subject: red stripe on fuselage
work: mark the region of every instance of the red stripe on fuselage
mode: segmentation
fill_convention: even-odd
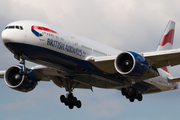
[[[174,31],[174,29],[171,29],[167,34],[162,37],[164,38],[162,38],[160,43],[159,46],[163,46],[167,43],[169,43],[173,45]]]
[[[57,33],[57,32],[45,27],[37,26],[32,26],[31,29],[35,29],[47,31],[48,32]]]

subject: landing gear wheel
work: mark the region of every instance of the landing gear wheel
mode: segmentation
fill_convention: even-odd
[[[139,93],[137,99],[139,100],[137,101],[142,101],[143,97],[141,93]]]
[[[127,94],[127,92],[126,88],[122,88],[121,92],[123,96]]]
[[[78,107],[76,108],[81,108],[82,104],[81,105],[81,101],[78,100],[76,106]]]
[[[60,100],[63,104],[65,101],[65,96],[63,95],[60,96]]]
[[[70,104],[68,105],[69,109],[73,109],[74,105],[72,104]]]
[[[77,98],[75,97],[74,96],[73,101],[74,105],[78,104],[77,103]]]
[[[126,94],[126,98],[129,99],[130,97],[130,95],[128,94]]]
[[[67,106],[69,105],[69,104],[67,100],[63,103]]]
[[[135,98],[134,100],[134,97],[130,96],[132,97],[129,98],[130,102],[134,102]]]

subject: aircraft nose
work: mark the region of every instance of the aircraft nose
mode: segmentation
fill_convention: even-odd
[[[1,34],[2,40],[4,44],[13,40],[13,37],[10,31],[4,30],[3,30]]]
[[[16,30],[11,29],[13,30],[9,29],[10,30],[6,29],[4,30],[3,30],[1,34],[2,40],[5,45],[5,43],[16,42],[22,42],[23,37],[22,36],[19,32],[20,31]]]
[[[7,35],[6,34],[4,31],[4,29],[1,34],[2,41],[4,42],[4,40],[5,40]]]

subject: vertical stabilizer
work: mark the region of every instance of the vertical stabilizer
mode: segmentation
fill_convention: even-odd
[[[175,22],[170,20],[165,30],[160,42],[158,47],[157,50],[157,51],[168,50],[172,49],[174,36],[175,28]],[[169,71],[167,67],[163,67],[162,69],[167,72],[169,73]]]
[[[167,50],[172,49],[173,42],[175,29],[175,22],[170,20],[166,28],[161,40],[157,49],[157,51]]]

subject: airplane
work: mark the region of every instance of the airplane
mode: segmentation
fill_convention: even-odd
[[[29,20],[22,20],[20,21],[16,21],[8,24],[2,32],[1,36],[4,44],[9,51],[13,53],[15,59],[19,60],[19,64],[10,67],[6,70],[0,71],[0,78],[3,78],[7,86],[17,91],[26,92],[32,91],[40,81],[48,81],[52,80],[54,84],[66,90],[67,94],[60,96],[60,101],[71,109],[75,107],[81,108],[82,104],[73,94],[73,90],[76,88],[83,89],[88,89],[93,91],[93,87],[108,89],[115,89],[121,91],[121,94],[132,102],[136,99],[141,102],[143,98],[142,94],[156,93],[165,91],[178,89],[178,82],[180,82],[180,77],[173,77],[168,70],[169,66],[175,66],[180,64],[180,49],[172,49],[175,29],[175,22],[170,20],[166,28],[156,51],[140,53],[138,53],[131,51],[121,51],[83,37],[63,30],[41,22]],[[26,67],[25,61],[29,61],[39,65],[32,67]]]

